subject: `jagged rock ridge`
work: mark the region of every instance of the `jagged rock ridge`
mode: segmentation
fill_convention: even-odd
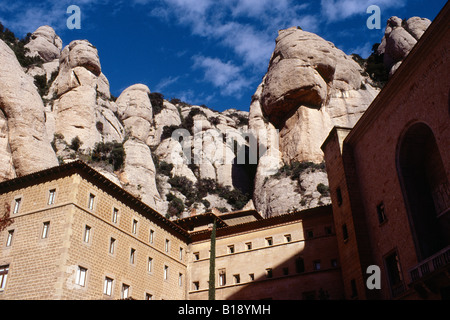
[[[136,84],[124,90],[117,99],[111,96],[108,78],[103,74],[97,49],[88,40],[76,40],[65,46],[50,26],[42,26],[30,35],[24,47],[25,53],[31,60],[21,67],[13,52],[4,41],[0,40],[0,160],[0,179],[5,180],[76,159],[83,159],[111,180],[163,214],[175,217],[195,211],[199,213],[213,207],[226,211],[255,207],[264,217],[330,203],[328,184],[320,146],[333,126],[353,126],[378,93],[378,89],[360,64],[327,41],[314,34],[295,28],[280,31],[267,73],[253,96],[249,113],[232,109],[220,113],[203,106],[193,106],[176,99],[168,101],[159,93],[153,93],[145,84]],[[388,65],[397,62],[390,48],[396,43],[394,29],[402,28],[391,17],[380,49]],[[426,26],[426,21],[411,18],[404,29],[417,40]],[[238,160],[242,154],[247,160],[257,152],[257,162],[241,164]],[[249,136],[258,138],[258,147],[254,149]],[[418,27],[413,26],[413,21],[420,22]]]

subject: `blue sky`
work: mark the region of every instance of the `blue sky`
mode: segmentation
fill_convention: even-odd
[[[267,70],[269,60],[274,48],[278,30],[298,25],[304,30],[313,32],[332,42],[347,54],[357,53],[365,58],[369,55],[373,44],[382,41],[386,20],[393,15],[403,18],[418,16],[433,20],[445,4],[446,0],[310,0],[306,1],[284,0],[132,0],[125,1],[101,0],[45,0],[35,1],[13,0],[0,0],[0,21],[20,38],[42,25],[49,25],[53,27],[66,45],[77,39],[87,39],[98,48],[103,73],[109,78],[112,94],[118,96],[128,86],[138,83],[145,83],[152,92],[162,92],[167,99],[176,98],[192,104],[203,104],[220,111],[230,108],[235,108],[248,111],[252,96]],[[70,15],[66,11],[71,4],[81,8],[81,30],[69,30],[65,24]],[[381,29],[367,29],[366,22],[370,15],[365,12],[370,5],[378,5],[381,10]]]

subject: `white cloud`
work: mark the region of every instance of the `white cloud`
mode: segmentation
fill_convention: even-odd
[[[180,76],[170,77],[171,76],[164,78],[155,86],[154,91],[158,92],[162,92],[164,89],[177,82],[180,78]]]
[[[204,80],[212,83],[215,87],[220,88],[221,94],[225,96],[235,95],[239,96],[243,88],[247,88],[250,84],[250,81],[243,76],[241,68],[229,62],[224,62],[217,58],[206,57],[201,55],[193,57],[194,62],[193,69],[202,69],[204,73]]]
[[[328,22],[334,22],[344,20],[352,16],[366,14],[367,8],[371,5],[378,5],[381,9],[394,8],[399,8],[405,6],[407,0],[321,0],[321,7],[322,15],[326,18]]]

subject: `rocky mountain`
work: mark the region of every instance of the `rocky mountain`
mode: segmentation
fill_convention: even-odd
[[[111,95],[108,78],[103,74],[98,50],[86,40],[73,41],[66,46],[50,26],[42,26],[22,40],[15,39],[12,33],[0,25],[0,180],[6,180],[77,159],[85,161],[111,180],[166,216],[171,217],[200,213],[212,207],[225,211],[256,208],[264,217],[330,203],[328,184],[320,146],[334,125],[352,127],[379,92],[377,81],[368,71],[372,61],[348,55],[317,35],[295,28],[280,31],[267,73],[253,96],[249,112],[230,109],[220,113],[205,106],[194,106],[176,99],[168,100],[160,93],[152,92],[145,84],[136,84],[125,89],[117,99]],[[385,61],[388,69],[401,60],[392,47],[407,38],[402,29],[417,40],[427,24],[422,20],[413,18],[404,23],[391,18],[382,43],[374,54]]]

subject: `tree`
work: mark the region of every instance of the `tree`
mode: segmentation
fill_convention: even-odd
[[[10,219],[10,205],[7,203],[5,203],[4,206],[4,212],[2,216],[0,216],[0,232],[4,230],[10,226],[14,221],[11,217]]]
[[[215,300],[215,270],[216,248],[216,220],[214,217],[214,220],[211,234],[211,238],[210,259],[210,267],[209,282],[209,286],[208,299],[211,300]]]

